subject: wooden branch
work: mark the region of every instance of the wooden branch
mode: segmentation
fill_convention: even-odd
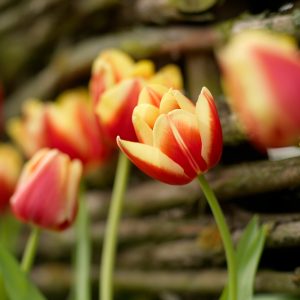
[[[30,97],[35,97],[43,99],[47,99],[52,96],[54,91],[65,82],[84,76],[88,77],[90,72],[92,62],[99,52],[107,48],[115,47],[120,48],[137,58],[143,58],[155,55],[169,54],[171,56],[177,56],[184,52],[210,48],[218,41],[220,37],[218,32],[211,28],[196,28],[175,26],[167,28],[153,28],[149,27],[135,28],[129,31],[125,32],[110,34],[92,39],[88,39],[78,44],[57,52],[50,65],[22,86],[14,93],[7,98],[5,110],[5,115],[7,118],[20,113],[21,103]]]
[[[272,30],[296,36],[299,40],[300,36],[299,32],[300,24],[300,14],[299,10],[295,9],[291,14],[283,15],[278,15],[267,18],[265,16],[257,17],[252,17],[247,20],[239,21],[235,22],[232,28],[232,34],[235,34],[244,30],[251,29],[265,29]]]
[[[144,266],[147,262],[149,257],[153,257],[151,261],[151,267],[159,267],[163,265],[173,266],[177,264],[181,266],[193,266],[204,265],[211,261],[217,265],[223,263],[222,244],[214,221],[211,216],[204,215],[197,219],[167,218],[166,216],[137,219],[123,219],[120,226],[118,243],[120,248],[121,257],[123,255],[120,261],[125,261],[130,265],[136,266],[140,263]],[[268,234],[266,244],[267,248],[300,247],[300,214],[283,214],[281,215],[259,215],[260,221],[268,227]],[[41,241],[39,247],[39,256],[46,260],[60,259],[68,257],[71,250],[74,246],[76,238],[74,228],[61,233],[45,232],[41,235]],[[237,241],[246,225],[252,216],[251,214],[234,210],[227,219],[232,232],[233,237]],[[104,234],[105,222],[92,224],[90,232],[95,251],[100,252]],[[167,262],[164,256],[164,249],[167,249],[172,243],[172,249],[179,249],[174,255],[167,252]],[[21,253],[26,241],[25,235],[23,239],[18,246],[19,253]],[[177,253],[179,253],[182,252],[180,258]],[[216,253],[217,258],[213,258]]]
[[[263,193],[279,191],[286,188],[292,188],[299,187],[300,181],[300,158],[298,157],[277,161],[261,161],[229,166],[212,170],[206,175],[220,202],[221,201],[233,201],[238,198],[248,196],[256,195]],[[157,213],[158,211],[181,207],[187,207],[195,204],[199,201],[205,201],[198,184],[196,180],[189,184],[184,186],[173,186],[154,181],[147,181],[131,187],[129,189],[125,196],[124,207],[124,214],[128,216],[137,216]],[[104,218],[106,214],[110,199],[110,192],[91,192],[87,195],[93,218]]]
[[[186,271],[144,271],[128,269],[118,269],[115,275],[115,287],[117,291],[146,292],[158,293],[164,291],[180,293],[209,294],[214,295],[219,294],[222,290],[226,281],[226,272],[223,270],[208,270]],[[55,265],[42,265],[34,269],[32,273],[32,277],[35,283],[46,293],[62,293],[69,289],[72,284],[73,278],[72,270],[68,266],[59,264]],[[300,296],[300,289],[298,284],[299,276],[291,272],[259,271],[257,275],[255,285],[256,292],[277,293],[285,293]],[[94,267],[91,274],[91,280],[95,286],[98,282],[98,268]]]

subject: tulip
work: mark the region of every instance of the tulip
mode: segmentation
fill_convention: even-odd
[[[55,148],[67,154],[73,159],[78,159],[82,162],[86,172],[87,172],[98,167],[104,163],[110,154],[110,150],[104,143],[100,130],[99,125],[93,112],[92,105],[88,93],[84,90],[75,90],[66,92],[59,97],[56,102],[50,103],[46,106],[45,119],[45,130],[47,137],[47,146],[51,148]]]
[[[78,160],[71,160],[69,156],[55,149],[50,150],[45,148],[40,150],[26,163],[24,167],[17,185],[16,190],[11,199],[11,204],[12,210],[16,217],[25,222],[29,222],[40,227],[52,230],[62,230],[71,225],[76,215],[78,203],[77,196],[82,170],[82,163]]]
[[[299,96],[300,76],[300,59],[298,50],[295,42],[288,37],[266,31],[246,31],[234,36],[227,46],[220,50],[219,55],[219,59],[223,73],[223,79],[229,102],[232,109],[237,115],[242,127],[248,135],[259,148],[288,146],[297,142],[300,136],[300,100]]]
[[[148,86],[142,91],[139,99],[139,103],[133,111],[132,120],[136,133],[139,142],[126,141],[120,137],[117,138],[117,143],[120,148],[137,167],[150,176],[163,182],[170,184],[185,184],[191,181],[197,176],[205,172],[217,164],[220,158],[222,150],[222,134],[220,122],[213,98],[208,89],[203,88],[199,96],[196,106],[187,98],[177,90],[170,89],[167,93],[165,88],[160,86]]]
[[[7,130],[10,136],[22,150],[29,159],[36,151],[46,146],[47,144],[45,132],[44,119],[45,107],[43,103],[38,100],[34,99],[29,99],[24,103],[23,110],[23,117],[20,118],[18,117],[13,118],[8,121]]]
[[[101,96],[104,92],[118,83],[122,80],[135,77],[150,78],[154,73],[154,66],[152,62],[148,60],[143,60],[137,63],[135,63],[133,59],[123,51],[116,49],[107,49],[99,54],[95,60],[92,67],[92,75],[90,83],[90,91],[94,104],[96,105],[100,99]]]
[[[19,176],[21,171],[22,161],[21,157],[18,151],[12,146],[8,144],[0,144],[0,212],[4,211],[8,204],[10,198],[14,191]]]

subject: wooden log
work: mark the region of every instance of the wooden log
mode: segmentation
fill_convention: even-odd
[[[58,52],[54,57],[51,63],[42,71],[22,86],[14,93],[7,98],[5,109],[5,116],[7,118],[20,113],[21,105],[27,98],[34,97],[45,99],[51,98],[58,86],[62,87],[64,83],[69,82],[83,76],[89,77],[92,62],[99,52],[107,48],[116,47],[125,51],[137,58],[143,58],[155,55],[167,54],[171,56],[177,56],[188,51],[211,48],[219,40],[220,36],[218,32],[212,28],[193,28],[185,26],[175,26],[167,28],[155,28],[151,27],[135,28],[126,32],[115,33],[91,39],[87,39],[77,45],[73,45]]]
[[[145,265],[149,257],[153,256],[153,266],[159,267],[164,264],[164,249],[167,249],[167,264],[174,266],[176,263],[182,266],[187,262],[193,266],[202,265],[211,261],[217,264],[223,263],[222,244],[212,216],[204,215],[196,219],[192,218],[186,219],[163,216],[138,219],[134,219],[128,218],[121,221],[118,241],[120,253],[123,253],[123,261],[127,260],[125,256],[129,256],[129,261],[125,262],[131,265],[132,259],[135,266],[141,260],[141,265]],[[300,214],[285,214],[281,215],[259,215],[261,222],[267,226],[268,230],[266,245],[267,249],[296,247],[300,247]],[[41,241],[39,247],[39,256],[49,260],[66,258],[74,247],[76,239],[74,228],[61,233],[45,232],[41,235]],[[242,232],[252,215],[238,210],[233,210],[227,219],[235,241],[238,240]],[[96,252],[100,252],[101,250],[105,226],[105,222],[92,224],[90,231],[93,245]],[[168,248],[171,243],[176,248],[182,251],[181,257],[177,255],[168,255]],[[20,241],[18,253],[21,253],[24,247],[26,238],[23,235],[24,239]],[[213,258],[216,253],[217,258]],[[147,252],[151,253],[149,256]]]
[[[118,269],[115,274],[114,284],[117,291],[146,292],[158,293],[164,291],[169,291],[178,293],[207,294],[215,295],[221,292],[226,282],[226,271],[220,270],[173,271],[171,272],[165,271],[146,271],[127,269]],[[32,277],[34,281],[44,292],[49,293],[55,292],[60,293],[64,292],[69,289],[73,281],[73,273],[69,266],[60,264],[54,265],[53,264],[47,265],[46,264],[35,268],[32,273]],[[255,288],[256,292],[267,293],[285,293],[300,296],[300,289],[298,284],[299,280],[299,276],[292,272],[260,271],[257,275],[255,283]],[[95,286],[98,282],[98,269],[96,266],[92,269],[91,276],[91,280]]]
[[[220,202],[234,202],[235,199],[257,195],[263,193],[280,191],[287,188],[291,189],[299,187],[300,181],[300,157],[276,161],[260,161],[229,166],[221,168],[215,168],[208,173],[207,177]],[[160,211],[181,207],[189,207],[205,200],[198,185],[197,180],[185,186],[173,186],[154,181],[146,181],[130,187],[125,195],[124,208],[124,216],[137,216],[155,214]],[[105,217],[107,212],[110,199],[110,191],[91,192],[87,195],[91,211],[92,217],[96,219]]]

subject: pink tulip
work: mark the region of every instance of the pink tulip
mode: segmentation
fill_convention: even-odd
[[[57,150],[41,149],[25,165],[19,180],[16,190],[11,199],[11,207],[16,217],[25,222],[28,222],[47,229],[56,230],[61,230],[66,228],[72,224],[76,215],[78,203],[78,194],[79,184],[82,172],[82,163],[78,160],[71,160],[67,155],[62,153]]]

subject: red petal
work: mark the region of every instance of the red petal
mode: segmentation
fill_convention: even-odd
[[[153,131],[154,140],[153,141],[153,145],[158,148],[164,153],[180,165],[184,169],[186,174],[190,177],[194,177],[200,173],[206,171],[207,166],[201,155],[202,144],[195,115],[182,110],[176,110],[166,115],[161,115],[156,122]]]

